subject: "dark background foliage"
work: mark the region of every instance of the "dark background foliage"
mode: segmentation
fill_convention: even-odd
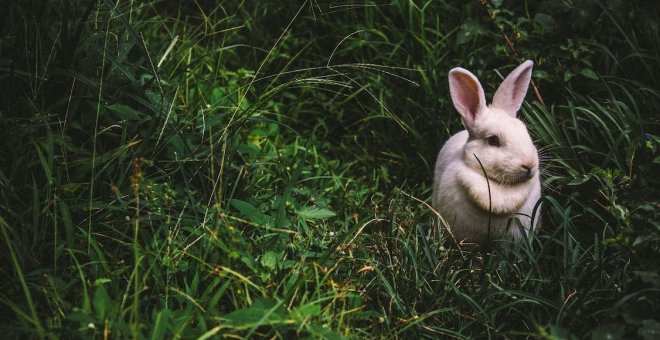
[[[8,335],[182,338],[215,336],[406,337],[658,337],[659,296],[658,140],[660,15],[654,1],[386,1],[281,3],[276,1],[26,1],[6,3],[0,16],[0,226],[2,230],[0,301],[0,325]],[[479,76],[489,98],[504,75],[526,58],[535,61],[533,81],[521,113],[542,153],[544,178],[544,229],[523,245],[500,242],[491,253],[463,252],[441,231],[427,205],[435,157],[443,142],[462,127],[448,97],[446,74],[451,67],[464,66]]]

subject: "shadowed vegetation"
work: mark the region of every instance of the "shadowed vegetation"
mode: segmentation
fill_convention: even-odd
[[[0,15],[0,259],[0,329],[10,337],[181,338],[239,337],[293,338],[438,337],[655,338],[660,334],[660,278],[656,259],[660,256],[659,182],[660,16],[651,1],[431,1],[304,1],[285,5],[276,1],[23,1],[7,4]],[[446,138],[463,128],[449,98],[446,75],[455,65],[470,68],[481,81],[489,99],[502,78],[525,58],[535,62],[532,84],[520,113],[541,151],[544,190],[543,230],[519,245],[498,240],[490,253],[460,251],[429,208],[434,160]]]

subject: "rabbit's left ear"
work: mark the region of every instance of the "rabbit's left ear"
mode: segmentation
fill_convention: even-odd
[[[519,109],[525,97],[531,78],[533,63],[530,59],[524,62],[511,72],[501,84],[494,95],[491,107],[501,109],[505,111],[511,116],[516,117]]]

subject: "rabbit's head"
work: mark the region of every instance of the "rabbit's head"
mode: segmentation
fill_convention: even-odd
[[[483,88],[476,77],[470,72],[462,68],[454,68],[449,73],[449,81],[451,97],[455,107],[462,117],[462,121],[469,135],[468,140],[464,147],[463,159],[468,166],[479,173],[485,172],[489,180],[505,186],[513,186],[527,182],[538,175],[538,153],[523,122],[516,118],[530,82],[533,63],[529,60],[524,62],[510,73],[496,91],[491,105],[486,104]]]

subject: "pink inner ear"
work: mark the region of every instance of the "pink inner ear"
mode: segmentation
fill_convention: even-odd
[[[528,60],[520,65],[510,73],[498,88],[493,98],[492,107],[503,109],[505,111],[511,116],[516,117],[518,111],[525,97],[531,78],[532,62]]]
[[[474,121],[479,110],[480,110],[479,89],[479,84],[475,82],[473,78],[466,74],[460,73],[455,73],[454,78],[455,82],[454,86],[457,87],[453,92],[454,96],[453,100],[455,105],[464,118],[470,121]]]
[[[507,91],[503,93],[505,102],[511,103],[508,105],[519,108],[521,104],[516,104],[523,101],[529,85],[529,80],[523,77],[519,77],[514,80],[512,88]]]

